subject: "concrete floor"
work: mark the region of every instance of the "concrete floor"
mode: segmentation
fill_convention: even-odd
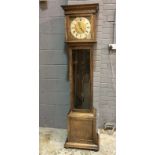
[[[39,143],[40,143],[39,151],[39,155],[114,155],[116,154],[115,147],[115,140],[116,134],[115,132],[111,130],[107,130],[99,129],[98,134],[99,132],[100,142],[100,150],[97,152],[85,150],[75,149],[66,149],[65,150],[64,145],[67,135],[67,130],[63,129],[45,128],[40,128],[40,139]]]

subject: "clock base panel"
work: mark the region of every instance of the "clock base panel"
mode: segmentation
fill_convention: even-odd
[[[93,110],[90,112],[84,112],[70,111],[68,114],[68,136],[66,142],[64,146],[66,148],[74,148],[85,149],[97,151],[99,150],[99,137],[96,131],[96,111],[93,107]]]

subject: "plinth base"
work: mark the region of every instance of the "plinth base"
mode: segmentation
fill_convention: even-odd
[[[98,137],[99,137],[97,133],[97,143],[98,144],[89,143],[91,144],[87,143],[83,143],[73,142],[69,142],[68,139],[66,141],[64,147],[67,148],[82,149],[90,150],[97,151],[99,150],[99,138]]]

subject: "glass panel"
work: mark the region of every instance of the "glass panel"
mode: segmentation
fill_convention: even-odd
[[[73,95],[74,101],[74,108],[79,109],[90,109],[91,103],[91,93],[90,76],[90,50],[86,49],[82,49],[78,50],[73,50],[72,55],[73,59],[73,79],[74,97]]]

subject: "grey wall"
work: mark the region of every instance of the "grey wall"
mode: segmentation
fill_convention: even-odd
[[[93,102],[94,106],[97,110],[98,113],[97,120],[98,127],[103,127],[104,123],[111,122],[115,124],[116,120],[116,102],[115,87],[116,83],[115,80],[116,62],[116,57],[115,53],[109,53],[108,44],[114,43],[114,32],[115,10],[115,0],[52,0],[48,0],[47,7],[46,9],[40,9],[40,116],[40,126],[53,127],[62,128],[66,128],[67,124],[67,113],[69,109],[69,82],[67,78],[67,56],[65,51],[64,38],[64,20],[63,11],[60,6],[64,4],[70,4],[99,3],[99,13],[97,19],[97,44],[95,45],[94,58],[94,76],[93,87],[94,91]]]
[[[40,126],[53,127],[62,128],[66,127],[66,117],[69,107],[69,82],[67,79],[67,56],[64,49],[64,15],[61,5],[67,4],[67,0],[48,0],[47,3],[41,3],[40,6],[40,62],[40,84],[39,88],[40,92],[40,115],[39,113],[40,119]]]

